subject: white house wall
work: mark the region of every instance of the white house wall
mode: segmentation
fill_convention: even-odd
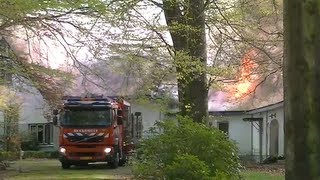
[[[160,120],[164,119],[164,114],[160,111],[155,108],[146,108],[146,106],[142,105],[135,104],[131,104],[131,113],[140,112],[142,113],[142,120],[143,130],[144,132],[148,130],[152,127],[154,126],[155,122]],[[143,135],[146,135],[146,133],[143,133]]]
[[[264,159],[270,155],[270,125],[271,121],[275,119],[278,121],[279,126],[279,130],[278,153],[280,155],[284,155],[284,118],[283,107],[281,106],[273,109],[269,109],[265,111],[258,112],[250,115],[255,118],[259,117],[263,118],[263,124],[262,145],[262,155]],[[253,144],[254,150],[254,155],[259,155],[259,133],[256,129],[253,134],[254,138]],[[272,117],[272,114],[276,114],[276,117]]]
[[[279,135],[279,155],[284,155],[285,153],[285,147],[284,149],[285,144],[284,139],[285,139],[284,130],[284,108],[282,107],[277,110],[277,119],[279,122],[279,132],[280,130]]]
[[[250,153],[251,151],[251,137],[249,132],[251,131],[251,128],[249,123],[242,121],[243,116],[236,116],[237,120],[229,122],[229,137],[234,140],[235,140],[238,145],[239,151],[241,155],[246,155]]]
[[[22,102],[20,123],[22,124],[37,123],[45,123],[49,122],[44,118],[43,113],[44,108],[45,104],[43,99],[41,95],[39,94],[27,93],[29,94],[23,94],[22,97]]]
[[[256,122],[246,122],[252,126],[251,130],[252,132],[253,133],[249,136],[252,138],[252,150],[251,154],[254,156],[259,156],[260,148],[260,143],[259,145],[260,140],[259,135],[258,123]]]
[[[253,154],[256,158],[257,157],[260,155],[260,133],[259,124],[256,120],[256,122],[252,122],[254,125],[253,130],[254,128],[253,135],[253,140],[254,138],[253,145]],[[262,126],[262,154],[264,157],[265,153],[265,134],[265,122],[263,119]],[[261,113],[252,114],[251,117],[256,118],[261,118],[265,119],[265,113],[263,112],[259,112]]]
[[[264,152],[265,154],[265,151],[267,155],[270,155],[270,124],[272,120],[277,120],[279,125],[279,140],[278,144],[279,150],[278,148],[279,154],[280,155],[284,155],[284,118],[283,107],[279,107],[279,108],[265,112],[266,116],[265,117],[266,126],[265,127],[267,135],[264,133],[265,140],[267,141],[266,144],[268,146]],[[271,119],[270,115],[274,115],[275,113],[276,117],[272,117]]]
[[[43,100],[41,95],[34,93],[20,93],[19,96],[21,103],[20,109],[19,130],[20,132],[24,132],[28,131],[28,124],[33,123],[45,123],[48,121],[44,118],[43,114],[44,100]],[[0,129],[0,134],[3,134],[3,128],[1,128],[4,121],[3,112],[0,112],[0,124],[1,122]]]
[[[242,155],[247,155],[251,153],[251,127],[250,123],[246,122],[243,121],[244,116],[240,115],[227,115],[229,116],[217,117],[212,117],[211,123],[212,121],[213,125],[213,126],[217,127],[217,123],[220,122],[226,122],[226,120],[229,124],[229,131],[228,133],[231,140],[235,141],[239,149],[239,154]]]

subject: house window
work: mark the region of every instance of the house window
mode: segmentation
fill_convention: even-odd
[[[33,134],[33,133],[36,134],[38,143],[41,144],[53,144],[53,125],[50,123],[44,123],[42,124],[29,124],[29,132]]]
[[[218,129],[222,131],[227,134],[229,133],[229,123],[227,122],[218,122]]]

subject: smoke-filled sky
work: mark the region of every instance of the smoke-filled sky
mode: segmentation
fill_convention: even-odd
[[[244,54],[241,60],[241,64],[236,81],[233,83],[225,83],[220,91],[216,91],[212,90],[209,94],[209,110],[246,110],[264,106],[278,102],[283,101],[282,75],[281,70],[275,71],[273,67],[271,72],[266,70],[262,73],[258,73],[262,68],[258,63],[259,55],[253,49]]]
[[[234,83],[229,83],[219,90],[210,90],[209,95],[208,110],[243,110],[266,105],[283,100],[282,99],[282,83],[278,84],[283,80],[277,74],[269,77],[265,82],[258,86],[255,92],[250,92],[256,87],[257,82],[260,78],[256,75],[252,75],[252,73],[258,65],[254,61],[255,54],[251,51],[244,55],[242,61],[242,65],[239,71],[238,81]],[[18,54],[30,55],[30,60],[43,64],[42,65],[56,69],[63,68],[72,67],[72,60],[67,55],[60,44],[48,39],[45,44],[37,39],[33,39],[27,43],[22,35],[18,38],[8,40]],[[120,73],[116,73],[105,64],[100,66],[98,72],[101,78],[91,76],[85,77],[80,73],[76,71],[72,68],[78,75],[75,80],[75,84],[74,88],[66,93],[80,95],[86,92],[93,92],[101,94],[116,95],[120,93],[129,93],[127,92],[120,92],[125,88],[131,92],[134,90],[127,86],[133,86],[134,84],[127,83],[128,80]],[[86,56],[85,50],[77,55],[84,57]],[[132,79],[128,81],[135,81]],[[101,87],[97,86],[96,84],[100,85]]]
[[[75,63],[70,54],[65,49],[66,44],[53,40],[49,37],[43,36],[41,40],[36,37],[26,40],[26,36],[22,33],[16,37],[10,38],[9,42],[18,54],[23,54],[29,56],[29,60],[55,69],[70,69],[78,75],[75,82],[75,88],[72,92],[81,93],[88,91],[95,91],[98,93],[107,93],[113,95],[120,92],[124,87],[132,91],[126,82],[129,80],[120,73],[114,72],[105,63],[103,68],[104,72],[100,71],[103,81],[97,77],[88,80],[84,75],[77,71],[71,66]],[[226,84],[224,88],[217,90],[211,90],[209,93],[209,110],[215,110],[238,109],[255,107],[282,100],[282,88],[281,79],[278,74],[270,77],[256,89],[254,96],[250,92],[255,88],[260,77],[252,74],[257,65],[255,63],[253,57],[255,53],[251,51],[244,55],[243,59],[238,60],[243,62],[239,71],[239,75],[236,83],[232,84]],[[94,58],[89,47],[85,47],[76,50],[74,54],[76,59],[86,64],[90,64],[90,60]],[[141,9],[138,13],[142,15],[147,19],[151,19],[159,13],[159,9],[150,8],[149,10]],[[162,14],[159,20],[159,24],[165,25],[164,15]],[[164,36],[171,45],[172,43],[167,32]],[[216,52],[209,50],[208,63],[210,63],[210,56]],[[100,88],[90,81],[94,80],[96,83],[105,87],[106,88]],[[121,34],[121,29],[116,32]],[[72,39],[66,39],[72,43]],[[208,46],[210,46],[210,42],[208,39]],[[137,30],[141,33],[141,28]],[[104,39],[105,41],[109,41],[108,39]],[[130,81],[134,81],[132,78]]]

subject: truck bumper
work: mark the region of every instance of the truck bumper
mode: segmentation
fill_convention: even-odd
[[[84,159],[80,157],[76,158],[68,158],[68,157],[64,155],[60,155],[59,157],[59,161],[62,163],[77,164],[82,164],[96,162],[108,162],[112,161],[113,156],[110,154],[111,155],[107,155],[103,158],[94,158],[94,157],[90,159]]]
[[[93,149],[80,148],[80,149],[74,147],[70,147],[70,146],[65,148],[66,150],[66,152],[64,153],[60,153],[59,157],[59,161],[63,163],[75,164],[79,164],[83,163],[83,164],[91,162],[108,162],[112,160],[113,156],[113,151],[112,151],[109,153],[104,152],[104,149],[107,147],[96,149],[95,150],[97,151],[93,152],[92,151]]]

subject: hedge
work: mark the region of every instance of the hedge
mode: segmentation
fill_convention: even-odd
[[[58,151],[51,151],[49,152],[45,151],[24,151],[24,154],[23,158],[58,158],[59,154]]]
[[[58,151],[52,151],[48,152],[44,151],[24,151],[23,159],[30,158],[36,158],[34,159],[41,158],[58,158],[59,154]],[[19,159],[19,153],[14,152],[0,151],[0,161],[7,160],[15,160]]]
[[[1,161],[10,160],[17,160],[19,156],[18,157],[18,153],[14,152],[2,151],[0,151],[0,163]]]

